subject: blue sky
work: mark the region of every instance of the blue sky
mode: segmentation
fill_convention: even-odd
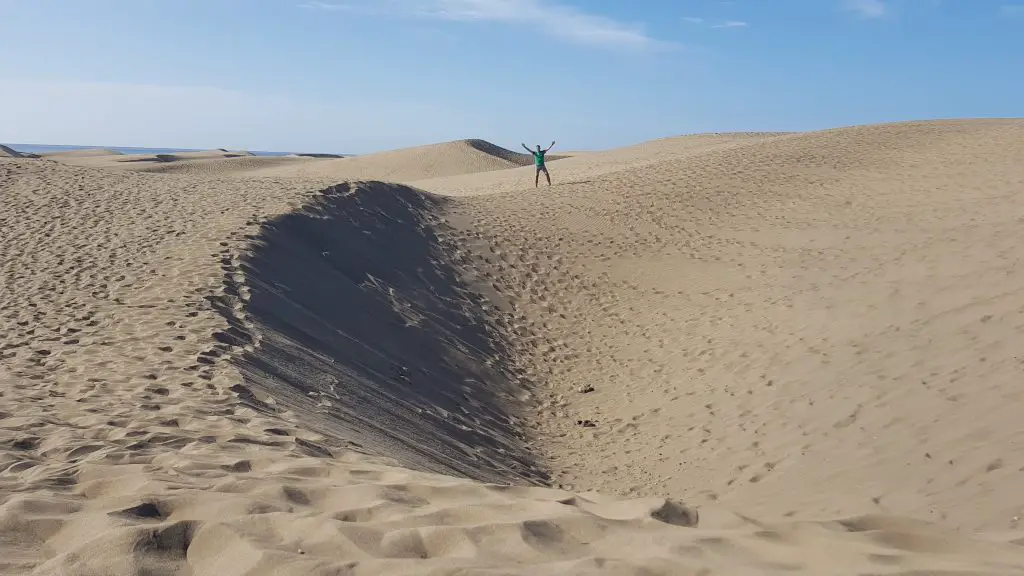
[[[1024,2],[989,0],[451,0],[0,0],[0,34],[5,48],[0,63],[0,142],[306,151],[357,153],[463,138],[483,138],[508,147],[555,140],[565,149],[599,149],[682,133],[754,130],[807,130],[855,124],[940,117],[1024,117]]]

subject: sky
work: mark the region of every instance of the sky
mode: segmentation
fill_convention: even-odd
[[[0,0],[0,143],[251,149],[270,151],[360,153],[466,138],[481,138],[509,148],[557,140],[559,149],[604,149],[679,134],[736,131],[801,131],[869,123],[952,117],[1024,117],[1024,1],[997,0],[235,0]]]

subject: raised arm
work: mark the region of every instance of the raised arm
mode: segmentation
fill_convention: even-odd
[[[530,153],[533,153],[533,151],[524,144],[526,143],[521,143],[521,146],[525,149]]]
[[[554,147],[555,143],[555,141],[552,141],[551,145],[546,149],[545,148],[545,153],[550,150],[550,149]]]

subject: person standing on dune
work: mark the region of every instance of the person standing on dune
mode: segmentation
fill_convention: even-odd
[[[523,143],[521,143],[522,147],[533,155],[536,169],[535,180],[535,188],[539,186],[539,176],[542,171],[545,175],[547,180],[548,186],[551,186],[551,179],[545,164],[545,154],[555,145],[555,141],[552,141],[551,145],[546,149],[541,149],[539,143],[536,147],[536,151],[530,149]]]

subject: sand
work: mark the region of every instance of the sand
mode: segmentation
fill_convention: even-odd
[[[464,141],[344,159],[205,156],[161,162],[117,162],[112,154],[0,160],[0,572],[6,574],[800,574],[1024,574],[1024,499],[1018,487],[1024,461],[1019,354],[1013,344],[1024,314],[1019,228],[1024,219],[1024,142],[1020,120],[965,120],[864,126],[802,134],[719,134],[669,138],[617,150],[573,154],[549,163],[556,186],[535,188],[529,160],[482,141]]]
[[[207,152],[154,155],[111,155],[84,153],[53,158],[68,164],[113,170],[189,174],[203,174],[209,176],[274,177],[335,183],[362,180],[408,182],[432,178],[466,175],[533,165],[532,155],[511,151],[480,139],[468,139],[420,146],[365,155],[341,157],[329,154],[299,154],[282,157],[258,157],[220,150]],[[547,157],[551,162],[567,156],[552,153]]]
[[[337,159],[307,159],[305,164],[259,171],[257,175],[317,178],[325,178],[333,181],[372,180],[403,182],[422,179],[500,170],[532,164],[532,156],[508,150],[480,139],[468,139]]]
[[[42,158],[70,160],[82,158],[86,158],[120,156],[124,154],[116,150],[104,148],[85,148],[83,149],[66,150],[41,154]]]

